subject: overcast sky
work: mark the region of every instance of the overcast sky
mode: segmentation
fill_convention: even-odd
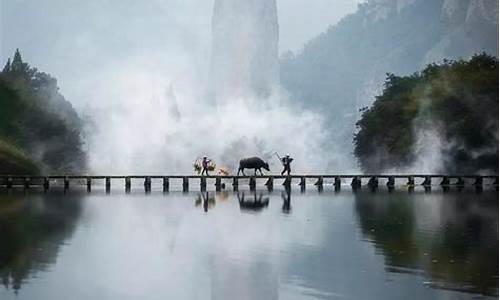
[[[150,0],[146,1],[128,0],[0,0],[0,60],[2,64],[12,55],[15,48],[20,48],[24,58],[32,64],[58,78],[64,94],[74,102],[81,102],[82,92],[78,87],[79,80],[92,75],[100,68],[111,67],[118,62],[134,60],[146,61],[169,60],[171,66],[174,61],[191,61],[203,67],[210,49],[210,22],[213,0]],[[306,41],[322,32],[331,24],[335,24],[340,18],[356,9],[358,0],[278,0],[280,31],[280,51],[291,50],[298,51]],[[153,62],[150,67],[156,67]],[[181,74],[181,69],[175,73]]]

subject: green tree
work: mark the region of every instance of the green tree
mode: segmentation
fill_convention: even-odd
[[[477,172],[481,170],[498,171],[498,59],[486,54],[474,55],[469,61],[462,60],[454,61],[445,60],[441,65],[434,64],[428,65],[422,72],[402,77],[388,74],[383,91],[370,108],[365,108],[357,125],[358,131],[354,137],[355,153],[363,170],[367,172],[380,172],[389,169],[409,166],[415,159],[416,132],[428,130],[427,126],[438,128],[444,143],[448,146],[441,150],[445,157],[443,171],[452,172]]]

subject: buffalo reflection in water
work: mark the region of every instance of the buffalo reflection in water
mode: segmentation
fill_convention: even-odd
[[[255,212],[259,212],[268,207],[269,203],[269,197],[264,197],[263,193],[261,191],[257,196],[257,192],[251,192],[252,195],[250,197],[246,197],[245,192],[238,192],[237,196],[238,198],[240,209],[242,211]]]

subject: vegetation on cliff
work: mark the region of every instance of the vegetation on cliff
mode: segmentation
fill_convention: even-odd
[[[357,123],[358,131],[354,137],[355,153],[362,169],[367,172],[381,172],[385,170],[404,168],[411,165],[417,159],[419,136],[428,132],[436,136],[442,164],[441,171],[471,173],[487,170],[498,172],[498,159],[499,67],[497,59],[486,54],[474,55],[470,60],[446,61],[439,65],[435,64],[428,65],[423,71],[412,75],[399,77],[388,73],[383,92],[369,108],[364,108],[361,119]],[[435,146],[426,143],[425,147]]]
[[[338,23],[329,27],[326,31],[305,44],[303,49],[296,53],[288,52],[282,56],[280,68],[280,83],[290,94],[291,100],[296,104],[320,113],[327,119],[328,131],[331,135],[332,144],[330,148],[339,156],[345,158],[336,163],[337,168],[345,168],[352,154],[352,137],[359,114],[356,113],[361,107],[371,104],[375,94],[379,93],[387,72],[402,75],[409,75],[421,69],[429,63],[441,61],[445,58],[450,59],[469,58],[475,53],[485,52],[491,55],[498,55],[498,16],[489,18],[489,14],[494,15],[494,8],[484,17],[488,11],[473,8],[479,3],[489,8],[488,1],[455,1],[433,0],[399,1],[369,1],[362,2],[356,12],[346,16]],[[448,4],[455,4],[451,10]]]
[[[8,61],[0,74],[0,139],[2,146],[0,160],[0,173],[32,173],[38,170],[46,172],[69,172],[84,169],[86,164],[86,155],[83,149],[83,138],[82,134],[83,122],[71,105],[59,92],[56,79],[46,73],[40,72],[23,61],[20,52],[17,50],[12,61]]]

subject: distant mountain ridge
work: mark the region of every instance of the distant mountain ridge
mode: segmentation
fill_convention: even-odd
[[[332,167],[345,163],[347,157],[351,157],[354,166],[352,139],[355,129],[355,123],[359,116],[359,109],[372,103],[375,95],[381,92],[386,72],[401,75],[411,74],[421,69],[427,64],[448,59],[467,58],[476,53],[483,52],[498,57],[498,0],[370,0],[360,5],[356,12],[345,17],[337,24],[307,43],[299,53],[288,52],[281,56],[280,73],[281,84],[290,94],[290,98],[296,103],[325,114],[333,132],[332,141],[332,150],[342,157],[342,161],[334,162]]]

